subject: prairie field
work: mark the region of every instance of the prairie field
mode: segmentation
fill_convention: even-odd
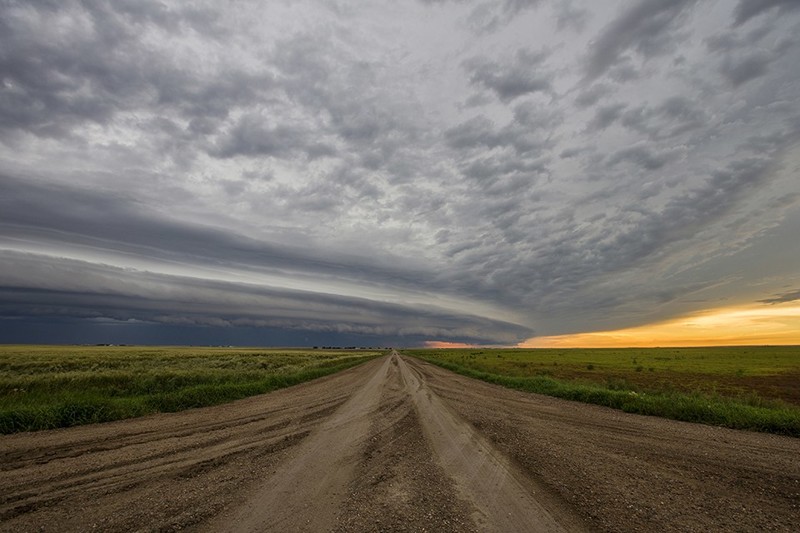
[[[800,438],[679,422],[654,416],[641,416],[481,382],[394,351],[317,380],[218,406],[55,430],[0,435],[0,532],[35,531],[231,531],[629,531],[796,531],[800,492]],[[309,360],[316,364],[330,354],[329,368],[357,361],[356,353],[249,351],[154,349],[150,357],[179,358],[164,368],[239,365]],[[458,368],[490,381],[515,385],[548,381],[554,392],[572,391],[580,400],[660,398],[654,395],[555,380],[550,376],[506,377]],[[668,400],[691,411],[677,393]]]
[[[800,346],[747,346],[739,347],[589,349],[444,349],[407,350],[403,352],[466,375],[518,389],[619,408],[626,411],[723,426],[796,435],[800,437]]]
[[[213,405],[266,392],[330,374],[380,355],[380,350],[255,349],[239,348],[112,346],[56,346],[4,345],[0,348],[0,433],[56,428],[135,417],[157,412],[171,412],[194,407]]]

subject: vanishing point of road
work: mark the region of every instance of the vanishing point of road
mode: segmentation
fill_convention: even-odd
[[[466,378],[395,352],[340,373],[283,390],[219,406],[76,428],[0,436],[0,531],[304,531],[360,532],[365,531],[796,531],[800,520],[800,439],[717,428],[642,416],[507,389]]]

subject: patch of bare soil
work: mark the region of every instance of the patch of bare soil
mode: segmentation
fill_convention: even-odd
[[[393,354],[326,378],[226,405],[106,424],[0,437],[0,531],[166,531],[184,529],[200,531],[574,531],[795,531],[800,509],[800,439],[721,429],[641,416],[505,389],[465,378],[413,359]]]
[[[401,379],[397,364],[398,359],[394,359],[389,378],[381,399],[380,407],[373,418],[369,442],[363,450],[363,456],[334,530],[338,533],[400,531],[428,531],[473,532],[479,531],[470,519],[471,506],[459,498],[452,481],[436,462],[429,444],[424,437],[418,415]]]
[[[453,374],[432,365],[407,359],[444,403],[469,423],[522,470],[546,488],[546,494],[558,496],[584,517],[595,531],[797,531],[800,503],[800,439],[720,428],[628,414],[606,408],[514,391]]]

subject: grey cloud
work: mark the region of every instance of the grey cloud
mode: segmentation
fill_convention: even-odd
[[[587,107],[595,104],[603,97],[611,93],[612,91],[610,87],[606,85],[598,83],[592,85],[587,88],[582,90],[576,98],[576,103],[581,107]]]
[[[73,316],[124,321],[134,320],[166,324],[225,327],[271,327],[357,333],[371,335],[422,335],[430,337],[466,337],[485,342],[517,342],[532,332],[521,326],[429,307],[410,307],[330,294],[289,290],[166,275],[31,254],[6,253],[0,259],[0,292],[2,302],[0,309],[4,316]]]
[[[624,126],[641,133],[648,135],[650,139],[656,140],[667,139],[683,134],[702,127],[707,121],[707,113],[693,101],[683,96],[670,96],[656,106],[639,106],[626,110],[621,116],[621,121]]]
[[[560,308],[566,295],[578,293],[588,297],[591,292],[592,280],[597,280],[609,275],[621,275],[657,259],[659,255],[676,243],[690,239],[703,229],[721,219],[737,205],[748,191],[754,191],[769,178],[771,169],[768,160],[759,158],[748,158],[735,161],[708,175],[702,185],[681,195],[673,196],[663,207],[654,210],[631,205],[626,210],[610,216],[606,215],[601,223],[576,226],[572,212],[563,212],[559,226],[564,229],[540,240],[536,257],[525,260],[518,255],[503,270],[521,284],[535,289],[527,291],[525,298],[555,312]],[[626,298],[620,295],[610,296],[601,291],[595,295],[608,300],[592,302],[592,308],[620,306]]]
[[[755,53],[741,58],[726,58],[721,65],[721,72],[735,88],[747,82],[764,75],[767,71],[769,60],[764,54]]]
[[[595,40],[592,51],[587,59],[586,72],[588,78],[593,79],[605,73],[617,63],[625,52],[632,50],[647,58],[664,53],[673,46],[673,33],[683,14],[696,3],[696,0],[640,0],[628,8],[607,26]]]
[[[334,249],[325,250],[305,245],[294,236],[286,235],[287,242],[268,242],[214,228],[188,224],[170,219],[146,209],[125,197],[49,184],[39,184],[32,180],[23,181],[4,175],[0,183],[0,223],[4,236],[24,240],[40,240],[72,246],[94,248],[131,256],[151,257],[162,261],[206,265],[227,265],[254,271],[277,272],[285,269],[311,276],[326,275],[347,276],[348,264],[361,262],[355,257]],[[396,258],[391,260],[396,266],[383,265],[369,258],[364,258],[359,270],[361,274],[378,279],[384,275],[398,283],[405,279],[407,283],[416,278],[429,279],[422,271],[411,268],[396,268],[401,262]]]
[[[449,145],[455,148],[461,149],[466,148],[473,148],[482,145],[491,148],[499,144],[497,137],[494,130],[494,123],[490,120],[483,116],[477,116],[457,126],[451,128],[445,131],[445,137]]]
[[[572,148],[568,148],[561,151],[559,155],[562,159],[569,159],[574,158],[587,151],[592,150],[588,147],[576,147]]]
[[[520,105],[515,108],[514,119],[501,128],[496,128],[493,122],[482,116],[478,116],[445,131],[444,136],[451,147],[461,150],[490,149],[501,147],[513,147],[516,156],[525,154],[537,156],[540,151],[553,143],[549,138],[549,129],[561,120],[560,114],[546,111],[537,106],[531,105]]]
[[[740,0],[734,11],[734,24],[738,26],[763,13],[775,10],[786,12],[800,8],[800,4],[794,0]]]
[[[585,9],[575,7],[573,2],[569,1],[560,1],[557,6],[557,14],[556,23],[559,30],[570,29],[579,32],[585,29],[587,23],[590,17],[590,13]]]
[[[657,152],[643,144],[639,144],[617,151],[609,156],[607,162],[607,166],[613,166],[623,162],[629,162],[638,166],[646,170],[658,170],[671,160],[675,158],[675,152]]]
[[[769,304],[774,304],[785,303],[800,300],[800,289],[796,290],[790,291],[775,295],[772,297],[760,300],[758,302]]]
[[[484,57],[475,57],[462,64],[469,74],[471,83],[493,91],[501,101],[507,102],[524,95],[539,92],[549,93],[552,89],[549,76],[543,67],[549,53],[544,52],[535,53],[520,48],[510,61],[502,63],[497,62]]]
[[[242,155],[254,157],[261,156],[287,157],[301,152],[311,158],[336,155],[334,147],[318,140],[319,136],[299,127],[282,125],[270,126],[262,117],[251,115],[246,115],[225,135],[218,140],[213,155],[224,158]]]
[[[597,131],[606,129],[620,118],[623,110],[627,107],[627,104],[611,104],[597,108],[594,116],[587,126],[590,131]]]
[[[692,310],[674,299],[715,280],[711,260],[733,272],[741,266],[728,255],[777,227],[788,235],[783,217],[796,208],[797,187],[791,172],[798,132],[795,12],[785,3],[722,3],[702,12],[720,20],[691,21],[693,1],[624,1],[605,28],[599,3],[555,2],[534,13],[539,2],[438,2],[423,25],[418,19],[423,6],[407,4],[363,10],[304,1],[240,3],[234,13],[209,2],[205,7],[167,2],[5,2],[0,15],[0,249],[3,309],[0,316],[91,317],[169,324],[400,333],[512,342],[542,325],[542,334],[647,320],[649,310],[671,301],[670,313]],[[542,15],[542,33],[515,24]],[[758,289],[777,294],[785,281]],[[440,307],[392,302],[449,302]],[[14,249],[32,253],[6,261]],[[48,286],[47,268],[59,273]],[[508,24],[513,31],[488,34]],[[86,261],[59,260],[60,254]]]
[[[488,1],[479,3],[471,12],[468,18],[470,25],[477,31],[483,33],[496,31],[510,22],[515,17],[524,11],[537,6],[541,3],[541,0],[503,0],[501,1]]]
[[[206,18],[198,9],[170,10],[157,3],[100,2],[89,5],[66,2],[54,6],[23,4],[7,5],[0,23],[0,69],[5,87],[0,97],[0,123],[6,132],[23,131],[46,137],[68,136],[75,126],[85,123],[107,124],[117,113],[152,106],[198,119],[204,116],[224,118],[232,107],[255,98],[272,87],[270,74],[252,74],[231,66],[221,68],[224,75],[209,77],[165,55],[141,45],[139,32],[149,26],[180,33],[187,31],[205,31]],[[70,31],[52,32],[47,28],[70,24]]]
[[[766,75],[771,64],[778,60],[788,52],[795,42],[791,39],[770,39],[774,28],[768,24],[747,33],[743,33],[736,29],[721,32],[706,39],[706,46],[709,51],[721,56],[719,67],[720,72],[731,85],[736,88],[752,80]]]
[[[667,98],[657,109],[666,116],[682,121],[689,121],[694,119],[702,112],[694,102],[683,96],[675,96]]]
[[[614,65],[608,69],[607,73],[609,78],[614,81],[621,84],[639,79],[642,77],[642,72],[636,67],[632,63],[631,59],[628,56],[621,59]]]
[[[273,53],[274,62],[280,73],[276,81],[290,101],[300,105],[305,112],[309,126],[309,144],[313,149],[312,156],[328,155],[334,140],[344,146],[337,146],[339,155],[346,151],[362,155],[361,163],[366,169],[375,170],[398,164],[399,148],[408,144],[415,145],[425,133],[424,117],[413,107],[414,103],[385,92],[372,65],[352,55],[352,52],[336,45],[329,36],[300,33],[278,42]],[[323,137],[327,134],[333,141],[326,143],[312,143],[311,137]]]
[[[469,315],[452,315],[447,311],[416,305],[413,310],[363,299],[214,282],[205,282],[102,266],[37,256],[29,261],[16,253],[5,251],[6,262],[1,267],[7,314],[97,317],[179,324],[219,326],[307,328],[316,331],[347,331],[373,335],[426,335],[430,337],[467,337],[487,342],[516,342],[531,332],[527,328]],[[335,250],[260,242],[206,228],[186,226],[138,212],[124,199],[61,188],[57,195],[41,186],[4,179],[1,227],[5,237],[23,241],[34,239],[67,247],[90,248],[115,252],[130,257],[148,257],[169,264],[190,263],[214,268],[231,266],[241,271],[279,274],[289,270],[295,279],[351,279],[365,287],[390,285],[415,291],[426,285],[433,291],[441,282],[432,273],[401,266],[402,261],[382,266],[367,257],[359,259]]]
[[[484,181],[489,180],[493,181],[497,178],[503,176],[515,175],[528,176],[528,179],[514,183],[512,187],[519,188],[530,186],[530,182],[537,176],[545,174],[549,171],[545,161],[520,159],[512,157],[492,156],[493,157],[483,158],[470,162],[463,171],[466,176]],[[495,191],[495,193],[502,192],[504,193],[512,191],[505,190],[503,191]],[[508,180],[506,183],[511,184]]]
[[[543,130],[547,131],[552,129],[563,121],[563,113],[559,110],[528,101],[523,101],[513,107],[513,114],[515,123],[530,130]]]

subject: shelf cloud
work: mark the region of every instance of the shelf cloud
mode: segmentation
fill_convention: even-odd
[[[419,344],[430,342],[515,345],[529,338],[635,327],[731,304],[778,305],[796,300],[800,281],[800,185],[796,179],[800,161],[800,10],[793,1],[638,0],[634,2],[431,0],[406,3],[304,0],[287,3],[239,2],[234,9],[207,2],[3,2],[0,24],[0,342],[134,341],[278,343]]]

